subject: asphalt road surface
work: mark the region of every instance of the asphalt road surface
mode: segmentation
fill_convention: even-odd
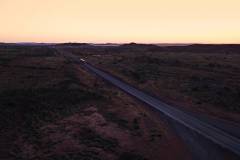
[[[215,143],[228,150],[240,156],[240,141],[239,137],[235,136],[232,135],[223,130],[216,127],[210,123],[203,121],[192,114],[191,113],[187,113],[163,102],[154,97],[153,97],[134,87],[103,71],[86,62],[84,59],[80,59],[70,53],[66,54],[59,52],[57,53],[72,61],[80,64],[84,67],[98,76],[109,82],[114,85],[141,101],[156,109],[165,115],[188,128],[194,131]]]
[[[97,75],[101,77],[107,81],[118,87],[124,91],[158,110],[167,116],[185,126],[196,132],[224,148],[225,148],[235,153],[235,154],[240,155],[240,139],[229,134],[224,131],[219,129],[214,126],[207,123],[195,117],[188,113],[186,113],[159,100],[137,89],[107,73],[87,63],[85,60],[82,59],[78,61],[86,68]]]

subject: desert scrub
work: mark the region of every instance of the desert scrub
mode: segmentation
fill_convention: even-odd
[[[10,90],[0,93],[0,104],[1,108],[0,113],[2,115],[0,119],[1,127],[9,127],[17,124],[11,124],[16,121],[16,118],[20,119],[19,126],[21,123],[27,128],[31,127],[37,128],[37,125],[41,125],[41,123],[52,122],[57,119],[63,117],[70,115],[75,112],[83,109],[82,104],[92,100],[96,101],[100,101],[104,99],[104,97],[98,93],[92,91],[77,89],[73,90],[65,89],[30,89],[28,90],[21,89],[17,90]]]
[[[97,152],[92,151],[88,150],[84,150],[86,151],[82,151],[78,153],[69,153],[61,155],[53,155],[46,158],[46,160],[50,159],[51,160],[102,160],[99,156]]]
[[[100,135],[95,131],[91,129],[86,127],[82,127],[80,133],[77,135],[75,135],[77,139],[78,139],[80,144],[83,144],[87,146],[88,147],[99,148],[105,151],[112,152],[116,151],[115,150],[119,145],[117,140],[113,138],[107,138]]]
[[[118,125],[118,127],[125,129],[129,129],[130,128],[128,123],[129,123],[128,121],[122,118],[117,114],[116,113],[103,110],[100,110],[101,113],[107,121],[112,122]]]
[[[218,106],[222,107],[227,110],[232,111],[240,111],[240,89],[237,85],[233,88],[225,84],[213,79],[205,78],[194,76],[192,77],[191,77],[187,84],[187,89],[188,87],[187,93],[195,98],[200,102],[209,103]]]
[[[119,158],[119,160],[148,160],[139,154],[128,152],[124,152],[126,153],[122,153]]]

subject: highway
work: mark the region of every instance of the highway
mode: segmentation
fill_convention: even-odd
[[[143,102],[154,108],[170,118],[190,129],[196,132],[206,138],[226,149],[227,149],[236,154],[240,157],[240,139],[231,135],[228,133],[218,128],[211,124],[196,117],[189,113],[186,113],[183,111],[167,104],[152,96],[138,89],[107,73],[97,68],[90,64],[84,59],[80,59],[76,56],[70,53],[66,53],[66,54],[62,52],[57,50],[57,54],[63,56],[67,59],[75,63],[77,63],[84,67],[91,72],[95,74],[110,83],[121,89],[125,92]]]
[[[147,94],[142,91],[135,88],[113,76],[91,65],[84,60],[82,59],[77,61],[74,57],[74,61],[81,64],[83,66],[90,71],[94,73],[98,76],[111,83],[124,91],[129,94],[135,97],[139,100],[145,103],[161,112],[167,116],[188,128],[195,131],[196,132],[224,148],[225,148],[233,152],[238,155],[240,155],[240,139],[229,134],[197,118],[180,110],[175,107],[169,105]]]

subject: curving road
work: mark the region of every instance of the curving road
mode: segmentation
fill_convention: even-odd
[[[83,59],[79,60],[74,59],[74,61],[80,63],[86,68],[97,75],[101,77],[107,81],[120,88],[124,91],[151,106],[158,110],[172,119],[187,127],[205,137],[224,148],[225,148],[233,152],[238,155],[240,155],[240,139],[229,134],[205,122],[204,122],[197,118],[178,109],[162,102],[156,98],[153,97],[129,85],[109,74],[100,70],[89,64],[84,60]]]

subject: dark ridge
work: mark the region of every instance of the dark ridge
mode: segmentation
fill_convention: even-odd
[[[106,48],[108,51],[109,52],[117,53],[124,52],[145,52],[153,50],[156,48],[159,48],[157,49],[162,48],[157,46],[158,45],[150,44],[142,44],[132,43],[128,43],[130,44],[125,44],[118,46]]]
[[[23,49],[32,47],[34,46],[23,45],[15,43],[1,43],[0,45],[0,49]]]
[[[58,44],[55,45],[59,46],[67,46],[74,47],[78,47],[81,46],[79,47],[88,46],[93,46],[91,44],[87,43],[62,43]]]
[[[185,46],[172,46],[164,47],[162,48],[166,51],[177,52],[187,52],[204,53],[202,52],[209,53],[240,53],[240,45],[238,44],[221,44],[217,45],[213,44],[191,44],[193,45]]]
[[[109,53],[133,52],[173,52],[180,53],[178,52],[198,53],[223,53],[227,54],[232,53],[240,53],[240,44],[194,44],[183,46],[160,46],[153,44],[143,44],[133,43],[123,44],[118,46],[114,45],[97,45],[86,43],[61,43],[57,44],[39,43],[4,43],[0,42],[0,48],[11,48],[13,47],[17,49],[22,48],[34,47],[49,46],[53,46],[70,47],[72,48],[79,47],[83,50],[81,51],[87,51],[94,54]]]
[[[140,44],[134,43],[124,44],[117,46],[111,46],[103,45],[97,46],[99,45],[93,45],[85,43],[66,43],[62,44],[58,44],[61,46],[68,47],[80,47],[82,52],[88,52],[88,54],[116,54],[126,52],[124,53],[132,52],[136,53],[159,52],[170,52],[179,53],[183,52],[190,53],[221,53],[225,54],[234,53],[240,53],[240,44],[221,44],[217,45],[213,44],[193,44],[185,46],[160,46],[152,44]]]
[[[132,41],[132,43],[120,45],[119,47],[126,48],[136,48],[134,47],[138,48],[136,47],[145,48],[159,47],[157,45],[151,44],[143,44],[133,43]]]

